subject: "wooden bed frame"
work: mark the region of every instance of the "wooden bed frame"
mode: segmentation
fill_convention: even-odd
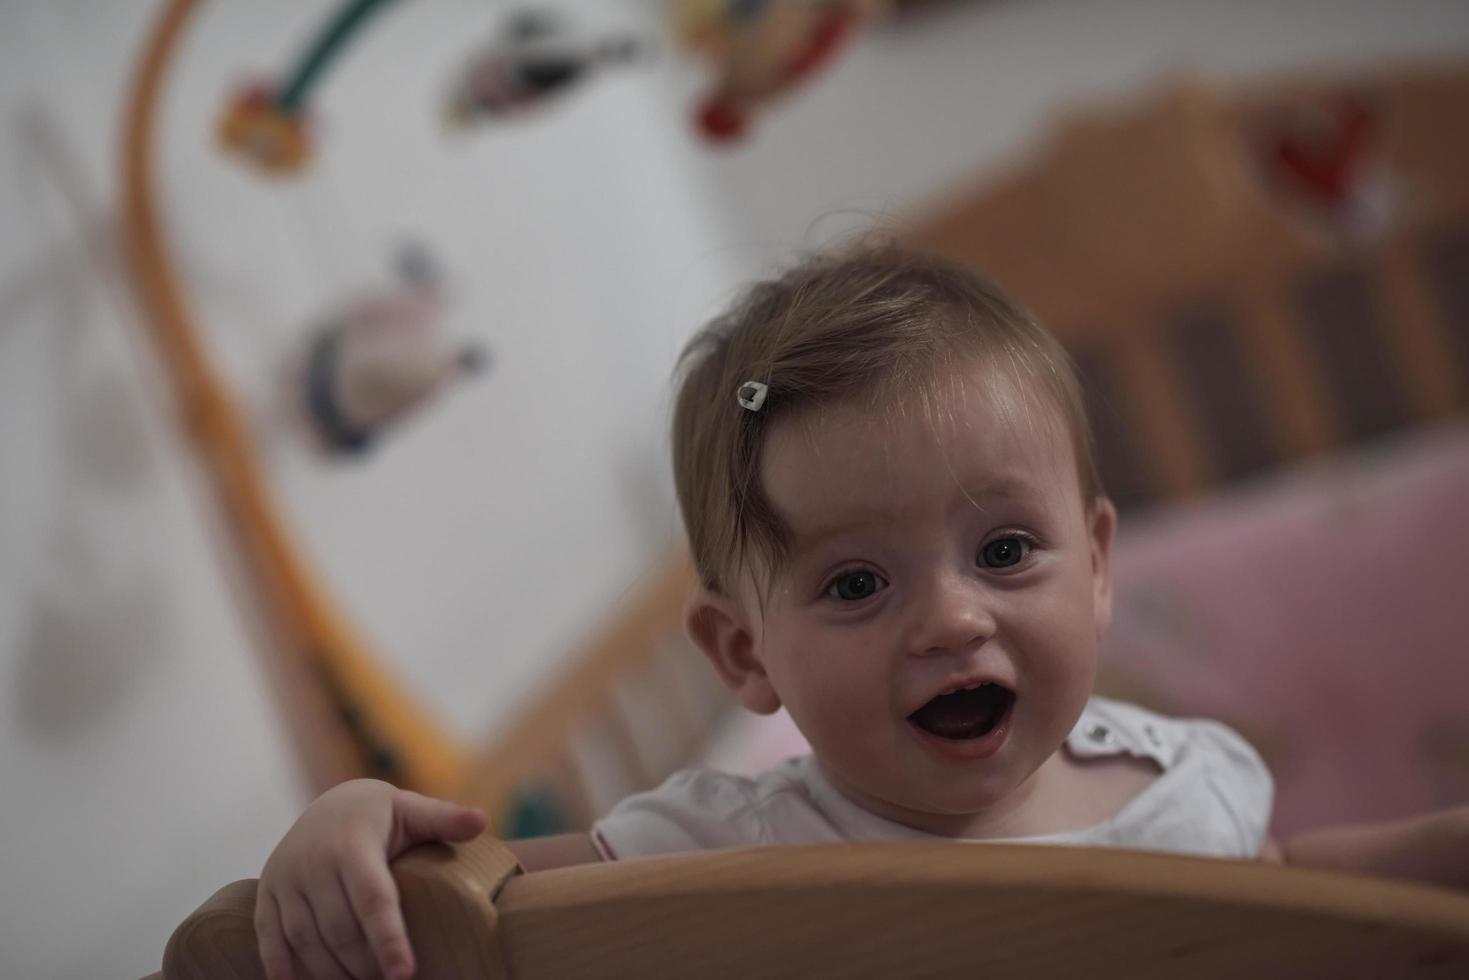
[[[394,867],[422,980],[584,980],[603,977],[674,978],[826,977],[1151,978],[1235,979],[1252,976],[1378,980],[1469,976],[1469,896],[1434,888],[1263,864],[1089,848],[914,843],[768,848],[645,859],[522,874],[508,848],[486,836],[461,848],[430,845],[405,854]],[[210,899],[175,931],[156,980],[262,980],[252,922],[256,880],[232,883]]]

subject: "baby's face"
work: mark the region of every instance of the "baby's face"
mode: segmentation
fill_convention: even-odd
[[[1038,389],[1023,390],[1013,376],[979,363],[948,377],[936,413],[913,405],[889,419],[848,407],[784,421],[772,430],[762,457],[761,476],[770,501],[793,532],[794,548],[761,612],[749,585],[740,604],[750,618],[753,656],[837,786],[870,809],[914,826],[954,827],[953,818],[1001,810],[1057,750],[1077,720],[1093,687],[1099,638],[1109,617],[1108,552],[1113,521],[1110,505],[1091,506],[1081,498],[1071,440],[1062,415]]]

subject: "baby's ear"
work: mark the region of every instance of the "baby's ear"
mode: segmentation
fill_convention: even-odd
[[[729,597],[701,588],[691,599],[685,613],[685,628],[690,639],[709,659],[721,679],[744,707],[757,714],[770,714],[779,709],[781,703],[759,659],[751,625],[743,609]]]
[[[1099,496],[1089,505],[1087,515],[1092,567],[1094,614],[1097,636],[1100,641],[1110,625],[1112,608],[1111,551],[1117,520],[1116,508],[1109,498]]]

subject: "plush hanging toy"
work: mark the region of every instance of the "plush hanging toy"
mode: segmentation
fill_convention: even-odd
[[[684,47],[713,59],[717,80],[696,111],[696,127],[708,139],[719,144],[737,140],[748,132],[752,116],[826,67],[857,35],[861,26],[887,12],[888,0],[674,0],[674,30]]]
[[[579,31],[548,10],[524,10],[511,17],[501,35],[473,58],[451,93],[446,115],[451,123],[463,126],[483,117],[503,117],[523,113],[571,90],[603,67],[633,62],[643,56],[646,46],[635,37],[623,34],[594,37]]]
[[[307,349],[301,383],[305,413],[322,445],[335,454],[359,454],[370,448],[383,431],[415,410],[456,380],[481,370],[487,361],[483,349],[475,345],[447,346],[435,330],[442,313],[442,299],[437,276],[423,251],[410,248],[400,258],[401,286],[392,292],[370,296],[354,304],[313,335]]]

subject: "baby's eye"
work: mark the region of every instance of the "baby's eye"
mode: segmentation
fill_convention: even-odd
[[[857,571],[840,575],[832,582],[827,591],[828,595],[846,601],[856,601],[864,599],[887,587],[886,581],[875,573],[868,571]]]
[[[1030,553],[1031,545],[1029,541],[1016,536],[1006,536],[994,540],[983,546],[981,553],[981,563],[986,567],[994,569],[1008,568],[1018,564]]]

